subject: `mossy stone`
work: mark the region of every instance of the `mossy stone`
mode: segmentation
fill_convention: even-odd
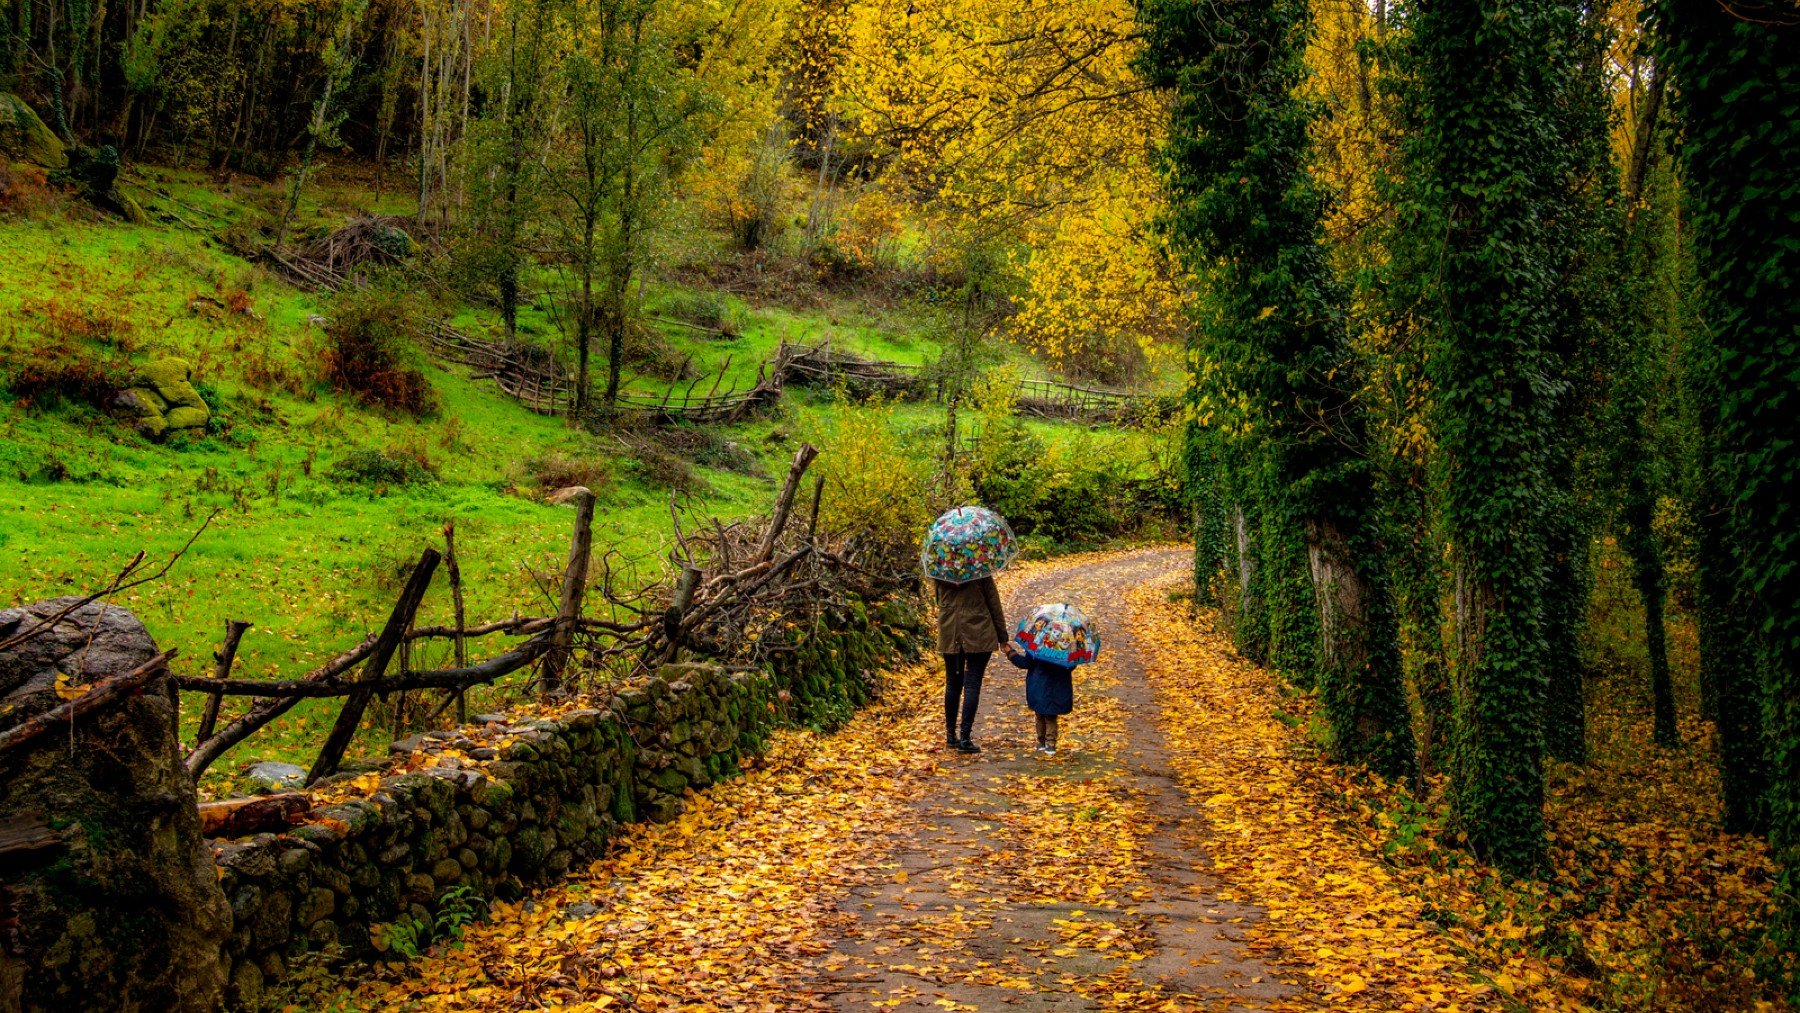
[[[0,93],[0,154],[12,159],[33,163],[48,169],[63,169],[68,163],[65,145],[29,105],[17,96],[9,93]]]
[[[169,405],[205,409],[206,405],[191,383],[191,365],[184,359],[177,357],[168,357],[142,365],[138,370],[139,374]]]

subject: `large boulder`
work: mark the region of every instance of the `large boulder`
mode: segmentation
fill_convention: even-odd
[[[210,1011],[219,1004],[227,968],[223,948],[231,929],[231,914],[201,832],[194,784],[181,765],[172,703],[159,681],[143,692],[0,754],[0,1005],[0,1009],[22,1013],[88,1011]],[[72,690],[107,676],[129,671],[155,655],[156,647],[140,622],[124,608],[89,602],[47,632],[0,656],[0,727],[7,727],[59,704]],[[77,600],[63,597],[0,612],[0,640],[36,625]]]
[[[64,144],[28,104],[17,96],[9,93],[0,93],[0,161],[16,160],[33,163],[48,169],[63,169],[68,161]]]

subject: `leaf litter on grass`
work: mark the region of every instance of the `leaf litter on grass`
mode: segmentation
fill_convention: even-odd
[[[1276,675],[1238,657],[1210,612],[1195,617],[1169,597],[1174,581],[1140,587],[1129,596],[1133,627],[1145,641],[1164,645],[1146,672],[1158,692],[1179,775],[1217,832],[1211,846],[1216,871],[1234,897],[1266,908],[1269,920],[1246,929],[1254,951],[1299,970],[1326,1001],[1344,1008],[1378,1010],[1780,1010],[1774,995],[1759,993],[1746,955],[1729,956],[1734,933],[1755,932],[1770,908],[1771,870],[1763,844],[1673,815],[1606,811],[1590,790],[1548,800],[1550,870],[1544,881],[1507,879],[1457,848],[1433,804],[1419,803],[1404,788],[1328,761],[1307,733],[1312,701],[1279,687]],[[1647,791],[1679,790],[1653,771],[1640,771]],[[1693,967],[1696,952],[1726,955],[1716,967]],[[1595,773],[1575,772],[1566,779],[1578,788]],[[1429,797],[1441,796],[1443,781],[1433,780]]]

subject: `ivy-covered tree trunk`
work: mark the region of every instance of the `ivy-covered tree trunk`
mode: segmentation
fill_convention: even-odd
[[[1215,446],[1216,434],[1199,420],[1197,399],[1190,395],[1187,409],[1190,415],[1183,432],[1183,468],[1194,546],[1193,566],[1194,598],[1197,605],[1221,605],[1216,592],[1217,580],[1226,561],[1227,520],[1224,510],[1224,499],[1218,484],[1218,464]]]
[[[1710,0],[1662,0],[1659,55],[1672,83],[1695,251],[1718,378],[1717,421],[1710,450],[1734,479],[1728,490],[1728,535],[1737,539],[1737,593],[1756,602],[1753,618],[1767,652],[1763,714],[1768,747],[1771,844],[1783,869],[1784,924],[1778,931],[1790,946],[1800,939],[1800,410],[1800,242],[1800,116],[1800,25],[1778,16],[1756,17]],[[1725,711],[1743,706],[1718,685],[1721,722],[1741,720]],[[1735,666],[1715,673],[1729,683],[1744,673]],[[1717,553],[1707,563],[1714,571],[1725,564]],[[1725,585],[1722,573],[1705,578]]]
[[[1453,645],[1450,654],[1454,706],[1452,796],[1454,818],[1478,855],[1511,872],[1534,872],[1543,862],[1543,724],[1546,687],[1544,621],[1546,516],[1551,494],[1547,476],[1559,365],[1551,344],[1560,315],[1555,288],[1561,252],[1543,227],[1561,206],[1569,159],[1557,110],[1568,86],[1567,47],[1578,12],[1554,0],[1421,0],[1413,13],[1406,82],[1415,125],[1404,147],[1415,190],[1407,215],[1408,241],[1436,249],[1430,352],[1443,522],[1453,569]]]
[[[1388,508],[1396,604],[1400,638],[1412,697],[1416,700],[1418,717],[1415,733],[1420,769],[1426,773],[1437,772],[1448,759],[1452,721],[1452,697],[1444,655],[1439,569],[1441,554],[1436,536],[1429,475],[1423,463],[1396,463],[1388,468],[1382,497]]]
[[[1558,25],[1565,33],[1545,55],[1552,61],[1553,119],[1560,172],[1546,194],[1550,215],[1542,226],[1550,244],[1556,279],[1549,362],[1557,371],[1549,437],[1550,457],[1543,463],[1550,495],[1544,536],[1549,568],[1544,605],[1547,687],[1545,741],[1549,754],[1571,763],[1587,759],[1584,637],[1592,586],[1592,542],[1605,489],[1614,486],[1602,463],[1607,457],[1594,437],[1607,405],[1598,378],[1614,370],[1609,352],[1631,349],[1631,329],[1621,326],[1618,172],[1612,157],[1608,49],[1610,36],[1605,13],[1575,0],[1561,0]]]
[[[1151,83],[1171,93],[1171,127],[1161,163],[1170,197],[1169,228],[1177,249],[1206,285],[1217,316],[1201,326],[1201,352],[1220,373],[1226,396],[1218,407],[1244,413],[1226,426],[1250,463],[1243,476],[1256,505],[1257,558],[1269,608],[1270,661],[1302,680],[1316,679],[1339,756],[1396,777],[1416,772],[1380,514],[1375,506],[1374,471],[1362,450],[1368,443],[1363,405],[1349,394],[1357,387],[1344,310],[1346,297],[1326,258],[1323,236],[1324,197],[1307,168],[1315,107],[1299,93],[1311,20],[1305,0],[1250,0],[1224,6],[1183,0],[1146,0],[1138,10],[1147,35],[1140,66]]]
[[[1546,669],[1545,745],[1549,755],[1566,762],[1581,763],[1586,761],[1585,663],[1582,654],[1580,636],[1591,586],[1585,529],[1575,520],[1568,496],[1561,496],[1562,509],[1550,511],[1546,545],[1549,569],[1544,598]]]
[[[1672,747],[1680,744],[1671,672],[1668,660],[1665,611],[1666,580],[1662,554],[1653,526],[1654,496],[1646,471],[1649,465],[1642,424],[1628,425],[1623,441],[1632,459],[1627,466],[1625,500],[1622,511],[1625,528],[1623,543],[1633,567],[1633,581],[1644,611],[1646,647],[1653,709],[1654,739],[1659,746]]]
[[[1697,621],[1702,681],[1711,685],[1714,700],[1725,827],[1736,833],[1763,833],[1769,829],[1769,750],[1763,715],[1762,641],[1751,615],[1754,605],[1740,583],[1723,497],[1714,490],[1717,479],[1709,461],[1702,461],[1706,475],[1697,517],[1699,532],[1697,551]]]
[[[1265,569],[1261,564],[1255,503],[1238,490],[1231,513],[1232,570],[1235,577],[1235,602],[1232,611],[1232,633],[1235,647],[1242,656],[1260,664],[1269,661],[1269,635]]]

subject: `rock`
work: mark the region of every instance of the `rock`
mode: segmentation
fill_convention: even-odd
[[[206,404],[191,383],[191,365],[180,357],[167,357],[143,365],[138,370],[142,383],[152,388],[171,407],[186,407],[206,410]]]
[[[589,918],[598,914],[600,910],[598,906],[590,902],[580,901],[565,906],[562,913],[565,920],[577,920]]]
[[[164,412],[165,404],[153,390],[139,388],[131,388],[120,392],[114,400],[112,407],[118,414],[131,421],[140,432],[153,439],[160,438],[168,427]]]
[[[191,367],[185,359],[169,357],[145,364],[139,368],[132,386],[115,398],[114,407],[121,415],[133,420],[139,431],[152,438],[161,438],[168,430],[203,429],[211,418],[210,410],[191,382]]]
[[[196,408],[183,406],[170,409],[165,415],[167,428],[173,430],[189,429],[196,430],[205,429],[211,413],[205,408]]]
[[[244,771],[242,778],[245,788],[258,793],[269,793],[294,790],[304,787],[307,771],[303,768],[293,764],[271,761],[264,761],[252,765]]]
[[[221,950],[233,927],[211,850],[202,838],[194,784],[180,764],[168,695],[154,682],[148,689],[66,729],[0,755],[0,824],[32,819],[63,829],[63,844],[0,861],[0,896],[6,897],[8,937],[0,952],[0,1008],[31,1010],[85,1009],[94,995],[129,997],[136,1008],[198,1013],[218,1006],[228,966]],[[88,603],[57,626],[0,657],[0,707],[10,724],[60,703],[55,687],[59,674],[73,687],[131,670],[156,653],[155,645],[135,616],[121,607]],[[78,601],[67,597],[0,612],[0,637],[18,632]]]
[[[0,154],[7,160],[25,161],[50,169],[62,169],[67,165],[68,159],[64,144],[30,106],[17,96],[9,93],[0,93]]]
[[[115,188],[112,195],[117,211],[130,223],[138,225],[148,225],[151,221],[149,216],[138,201]]]

